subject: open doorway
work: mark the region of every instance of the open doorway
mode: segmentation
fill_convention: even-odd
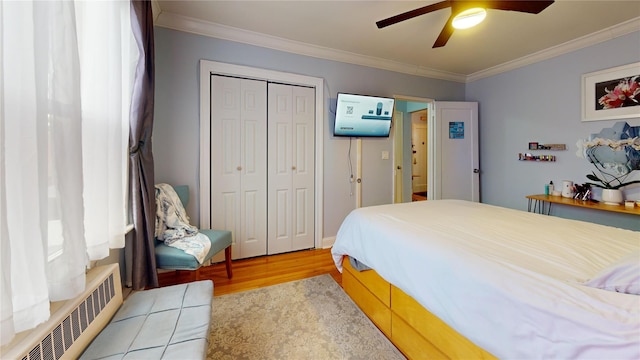
[[[428,139],[428,134],[427,109],[411,112],[411,186],[412,192],[411,197],[412,201],[420,201],[427,200],[428,196],[427,188],[428,178],[427,164],[428,154],[428,149],[427,145]]]
[[[433,155],[430,150],[433,145],[429,143],[429,130],[432,126],[430,119],[434,101],[430,99],[404,96],[394,96],[396,100],[394,116],[394,128],[393,132],[394,152],[394,203],[409,202],[416,200],[425,200],[429,198],[428,194],[430,170],[434,162],[429,158]]]

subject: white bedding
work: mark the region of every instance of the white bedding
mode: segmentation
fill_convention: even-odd
[[[383,278],[401,289],[430,311],[477,345],[501,359],[553,358],[558,359],[640,359],[640,296],[593,288],[581,284],[615,261],[640,249],[640,233],[606,226],[459,200],[433,200],[427,201],[360,208],[349,214],[340,227],[332,252],[337,268],[342,271],[342,255],[350,255],[374,269]]]

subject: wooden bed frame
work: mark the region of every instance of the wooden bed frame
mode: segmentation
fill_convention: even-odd
[[[352,267],[346,256],[343,262],[342,285],[345,291],[362,310],[402,353],[410,359],[497,359],[493,355],[474,344],[427,310],[401,290],[383,279],[373,270],[359,272]]]

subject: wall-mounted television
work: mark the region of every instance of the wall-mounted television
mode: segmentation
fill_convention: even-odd
[[[363,137],[388,137],[390,130],[394,107],[394,98],[383,97],[342,93],[338,93],[334,129],[334,136]]]

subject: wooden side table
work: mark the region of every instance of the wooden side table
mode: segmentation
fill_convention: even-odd
[[[552,204],[558,204],[605,211],[631,214],[636,215],[640,215],[640,207],[636,206],[632,208],[628,208],[623,205],[610,205],[590,200],[583,201],[565,197],[540,194],[534,195],[527,195],[528,203],[528,211],[549,215],[551,211]]]

